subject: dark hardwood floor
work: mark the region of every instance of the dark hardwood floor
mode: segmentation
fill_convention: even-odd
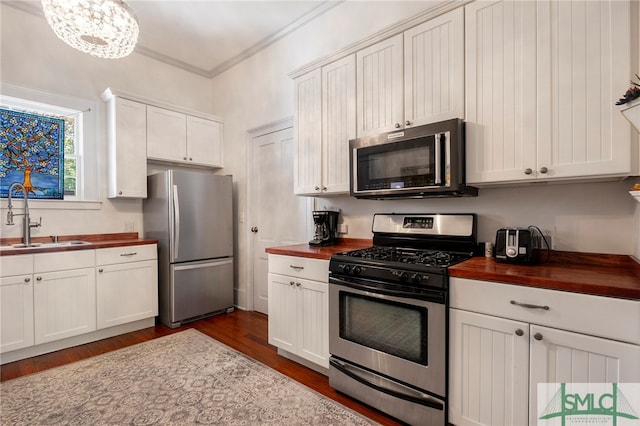
[[[276,348],[268,343],[268,329],[267,316],[254,312],[236,310],[232,313],[218,315],[193,322],[176,329],[172,329],[161,325],[83,345],[3,365],[0,368],[0,380],[4,381],[73,362],[177,332],[189,328],[194,328],[301,383],[322,394],[383,425],[400,425],[398,422],[380,412],[360,403],[353,399],[337,392],[329,386],[327,377],[281,356],[277,354]]]

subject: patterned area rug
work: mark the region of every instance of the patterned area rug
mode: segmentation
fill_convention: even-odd
[[[60,367],[4,382],[0,386],[0,424],[5,425],[23,424],[46,425],[177,425],[200,424],[251,425],[369,425],[373,422],[252,359],[193,329],[184,331]]]

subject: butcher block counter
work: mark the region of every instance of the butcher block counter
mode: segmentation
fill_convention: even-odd
[[[371,239],[361,239],[345,238],[343,239],[338,239],[337,244],[325,246],[312,246],[308,244],[303,244],[266,248],[266,252],[270,254],[274,254],[292,256],[311,258],[325,260],[329,260],[333,254],[348,251],[371,247],[373,244]]]
[[[529,266],[498,263],[492,258],[476,257],[449,268],[449,275],[455,277],[507,283],[550,289],[605,296],[640,300],[640,265],[631,256],[553,251],[549,260],[538,265]]]
[[[498,282],[604,296],[640,300],[640,265],[632,257],[623,255],[597,254],[553,251],[549,260],[538,265],[529,266],[498,263],[492,258],[476,257],[449,268],[449,275],[455,277]],[[340,239],[337,245],[318,247],[305,244],[266,248],[266,253],[328,260],[335,253],[363,248],[372,246],[372,239]]]
[[[127,233],[92,234],[80,235],[68,235],[56,237],[58,243],[75,241],[79,241],[83,244],[59,245],[50,245],[54,239],[53,237],[32,237],[32,241],[33,247],[23,248],[14,248],[10,245],[22,243],[21,238],[0,238],[0,256],[43,253],[93,249],[117,247],[137,245],[157,244],[157,240],[151,239],[139,238],[137,231]],[[43,244],[39,246],[35,246],[35,244]]]

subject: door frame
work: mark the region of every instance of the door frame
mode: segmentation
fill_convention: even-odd
[[[254,257],[254,240],[251,233],[249,224],[253,217],[253,205],[252,201],[253,179],[252,169],[253,159],[253,147],[254,139],[258,137],[288,129],[294,127],[294,118],[291,116],[247,130],[246,142],[247,152],[246,158],[247,182],[247,213],[245,222],[238,225],[244,227],[243,231],[239,232],[239,236],[244,233],[248,249],[248,258],[246,272],[246,310],[254,311],[254,283],[253,279],[254,267],[253,263]],[[309,233],[309,229],[307,229],[307,234]],[[313,200],[308,201],[313,203]]]

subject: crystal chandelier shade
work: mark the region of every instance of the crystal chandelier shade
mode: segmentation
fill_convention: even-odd
[[[120,58],[129,55],[133,50],[138,39],[139,29],[136,17],[129,7],[121,0],[42,0],[43,11],[48,23],[59,38],[72,47],[86,53],[103,58]]]

